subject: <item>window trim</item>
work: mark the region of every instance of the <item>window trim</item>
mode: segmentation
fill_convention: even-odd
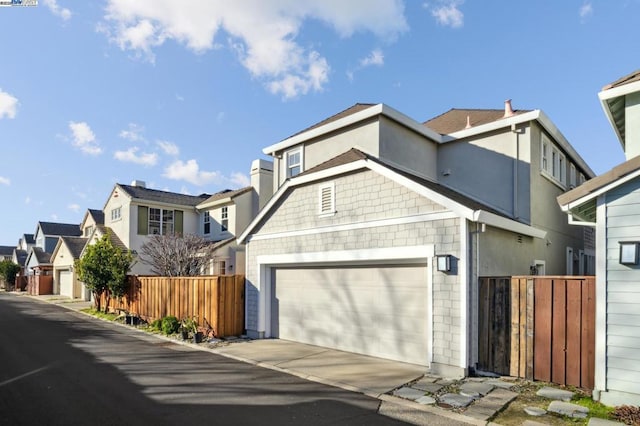
[[[572,189],[576,187],[577,183],[577,171],[576,167],[572,162],[570,166],[569,187]]]
[[[228,212],[228,206],[223,206],[221,209],[221,223],[220,221],[221,227],[221,233],[228,232],[229,225]]]
[[[176,210],[166,209],[155,207],[149,206],[147,222],[147,235],[170,235],[175,233]],[[151,232],[152,226],[151,227],[152,218],[152,210],[160,210],[160,217],[159,221],[153,220],[154,223],[158,223],[159,233],[155,234]],[[164,221],[165,217],[164,212],[168,212],[172,212],[171,229],[170,233],[163,232],[165,223],[169,223]]]
[[[300,146],[293,149],[289,150],[285,152],[284,158],[285,178],[291,178],[301,174],[304,170],[303,163],[304,165],[304,157],[303,148],[304,147]],[[289,158],[295,154],[299,154],[299,162],[295,163],[293,167],[289,165]],[[299,168],[299,172],[295,174],[292,174],[291,170],[294,166]]]
[[[318,190],[318,213],[320,217],[324,217],[331,216],[335,215],[336,211],[335,192],[335,184],[333,181],[328,183],[324,183],[319,185]],[[324,205],[324,195],[327,190],[330,192],[328,194],[329,198],[329,205],[327,210],[323,209]]]
[[[205,211],[203,215],[203,234],[208,235],[212,234],[211,233],[211,216],[209,211]]]
[[[541,132],[540,167],[541,174],[561,188],[566,190],[567,181],[566,177],[567,161],[567,156],[554,144],[550,138]]]
[[[118,207],[111,209],[111,222],[115,222],[116,221],[121,220],[122,216],[121,215],[121,206],[118,206]]]

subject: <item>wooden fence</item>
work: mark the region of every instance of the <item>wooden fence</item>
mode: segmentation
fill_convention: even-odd
[[[49,275],[31,275],[27,277],[27,290],[29,295],[46,295],[53,294],[53,276]]]
[[[522,276],[506,278],[482,278],[480,284],[479,368],[519,377],[581,387],[587,389],[593,389],[594,381],[595,343],[595,277],[559,276]],[[505,313],[510,323],[506,325],[504,319],[499,319],[499,312]],[[506,357],[500,348],[508,348]],[[507,306],[497,307],[502,304]]]
[[[169,277],[131,276],[127,293],[121,300],[111,299],[109,305],[112,311],[120,310],[140,317],[148,321],[152,321],[172,314],[179,319],[188,318],[195,318],[199,326],[212,331],[216,337],[241,335],[244,331],[244,275],[233,275],[231,276]],[[103,295],[100,305],[105,306],[107,295]]]

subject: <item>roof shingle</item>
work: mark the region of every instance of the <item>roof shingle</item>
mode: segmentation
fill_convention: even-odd
[[[43,234],[51,236],[80,236],[81,232],[79,224],[54,223],[50,222],[38,222]]]
[[[78,259],[89,238],[77,237],[61,237],[61,238],[69,250],[69,251],[74,259]]]
[[[117,185],[133,198],[142,200],[194,207],[209,198],[211,194],[203,194],[195,196],[146,188],[143,187],[120,184]]]
[[[467,124],[467,117],[469,117],[470,126],[474,127],[493,122],[504,118],[504,109],[455,109],[455,108],[424,122],[423,125],[443,135],[460,131],[465,129]],[[514,115],[530,112],[530,110],[514,110]]]

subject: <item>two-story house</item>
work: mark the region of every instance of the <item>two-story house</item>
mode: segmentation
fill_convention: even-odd
[[[594,226],[596,232],[596,260],[595,369],[593,398],[609,405],[640,405],[640,316],[638,308],[640,303],[640,204],[640,69],[604,87],[598,95],[604,111],[621,145],[627,161],[577,188],[558,197],[558,203],[569,216],[569,223]]]
[[[10,246],[0,246],[0,261],[2,261],[6,260],[11,261],[13,256],[13,252],[15,248],[16,247]]]
[[[594,174],[547,116],[541,110],[513,111],[509,100],[501,110],[452,110],[426,122],[418,122],[384,104],[358,104],[263,150],[274,158],[274,195],[238,240],[246,245],[246,328],[251,337],[275,337],[429,366],[436,375],[463,376],[478,363],[478,284],[480,277],[538,274],[582,273],[587,267],[583,229],[570,227],[555,204],[555,197]]]
[[[60,236],[80,236],[80,228],[78,224],[73,224],[46,222],[38,222],[34,236],[35,243],[29,249],[25,263],[25,267],[27,275],[52,275],[53,266],[50,261],[53,252]]]
[[[130,185],[116,184],[110,194],[103,209],[104,215],[104,225],[110,229],[128,249],[138,255],[148,235],[161,235],[173,233],[183,234],[198,234],[201,221],[196,206],[209,198],[210,194],[203,194],[195,196],[147,188],[143,181],[136,180]],[[137,260],[130,273],[142,275],[149,274],[152,268]]]
[[[245,256],[244,245],[238,244],[237,238],[245,229],[272,195],[273,175],[273,166],[271,162],[263,160],[253,160],[251,168],[251,185],[237,190],[227,190],[216,193],[197,206],[202,219],[201,235],[215,243],[214,259],[208,273],[216,275],[233,274],[243,274],[245,270]]]

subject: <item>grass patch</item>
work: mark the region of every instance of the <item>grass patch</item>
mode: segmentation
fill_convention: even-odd
[[[110,321],[114,321],[121,315],[114,313],[106,313],[102,311],[98,311],[94,308],[87,308],[80,310],[83,312],[98,318],[104,319]]]
[[[615,409],[614,407],[609,407],[602,404],[593,400],[590,396],[586,395],[577,395],[572,399],[572,403],[586,407],[589,409],[589,417],[595,417],[604,419],[613,420],[613,413]]]

